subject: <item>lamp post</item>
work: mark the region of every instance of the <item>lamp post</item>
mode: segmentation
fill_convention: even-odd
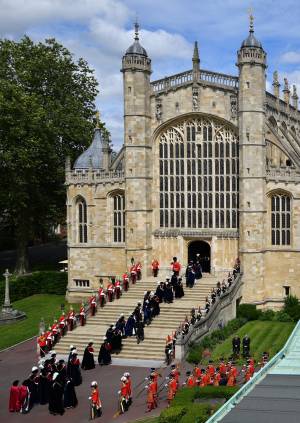
[[[8,270],[7,268],[5,272],[3,275],[5,278],[5,297],[4,304],[2,308],[2,312],[5,313],[12,313],[12,309],[10,301],[9,288],[9,278],[11,275]]]

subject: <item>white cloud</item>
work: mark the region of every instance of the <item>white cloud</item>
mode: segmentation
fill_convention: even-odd
[[[292,51],[288,51],[281,56],[280,61],[283,63],[292,64],[296,64],[300,63],[300,52]]]

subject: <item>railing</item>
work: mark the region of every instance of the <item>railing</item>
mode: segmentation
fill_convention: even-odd
[[[185,336],[178,336],[175,349],[175,359],[182,360],[185,356],[189,346],[192,342],[198,341],[212,329],[218,328],[219,324],[223,324],[236,317],[236,305],[235,298],[240,295],[240,289],[242,286],[242,274],[238,274],[229,290],[222,294],[217,299],[206,316],[194,325],[190,331]]]
[[[97,181],[102,182],[106,180],[110,181],[111,180],[123,180],[124,178],[124,171],[108,171],[108,172],[96,170],[90,170],[86,169],[88,170],[76,170],[71,172],[67,175],[66,182],[66,183],[99,182]]]
[[[206,423],[217,423],[235,407],[254,387],[264,378],[271,368],[275,366],[280,360],[284,358],[290,347],[293,341],[295,334],[300,328],[300,322],[299,320],[293,331],[282,350],[277,353],[265,366],[261,369],[244,385],[222,406],[218,410],[213,416],[206,421]]]
[[[161,92],[167,90],[193,82],[193,77],[194,75],[192,69],[181,73],[152,82],[151,85],[153,93]],[[209,84],[228,87],[234,89],[238,89],[238,77],[204,70],[200,70],[198,79],[195,80],[198,82],[204,82]]]
[[[266,92],[266,98],[267,106],[268,106],[273,109],[277,110],[278,109],[283,113],[287,115],[289,114],[293,116],[296,112],[298,116],[299,119],[300,113],[297,109],[296,111],[295,107],[291,104],[287,104],[283,99],[278,98],[274,95],[272,93]]]

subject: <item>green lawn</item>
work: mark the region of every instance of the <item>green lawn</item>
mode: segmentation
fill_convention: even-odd
[[[31,296],[13,303],[13,308],[26,312],[27,317],[25,320],[8,325],[0,326],[0,350],[8,347],[29,338],[38,334],[39,324],[41,317],[43,317],[47,328],[49,324],[53,322],[54,319],[59,317],[61,312],[61,304],[65,303],[65,310],[68,311],[69,305],[65,300],[64,296],[56,295],[40,294]],[[74,305],[74,309],[78,310],[79,304]]]
[[[266,351],[270,353],[270,357],[274,356],[284,345],[292,331],[296,323],[290,322],[256,321],[250,321],[243,326],[237,331],[237,335],[242,339],[247,333],[251,340],[251,353],[256,360],[260,360],[263,352]],[[220,357],[228,358],[232,353],[232,341],[233,335],[223,342],[216,346],[216,347],[212,352],[212,360],[218,361]]]

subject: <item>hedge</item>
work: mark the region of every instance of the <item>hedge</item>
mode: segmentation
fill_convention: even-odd
[[[159,418],[159,423],[178,423],[180,422],[182,417],[187,413],[187,408],[180,406],[173,406],[170,408],[168,408],[162,411]]]
[[[196,363],[200,362],[203,353],[205,349],[211,350],[218,344],[233,334],[248,321],[244,318],[238,318],[230,321],[227,324],[224,328],[216,330],[211,332],[211,334],[206,336],[198,343],[190,346],[189,352],[187,357],[187,361],[191,363]]]
[[[67,283],[67,272],[47,271],[44,272],[35,272],[29,275],[18,277],[14,277],[14,276],[10,278],[10,298],[11,302],[17,301],[29,296],[37,294],[51,294],[64,295],[66,291]],[[5,281],[1,280],[0,283],[0,304],[3,303],[5,294]]]

